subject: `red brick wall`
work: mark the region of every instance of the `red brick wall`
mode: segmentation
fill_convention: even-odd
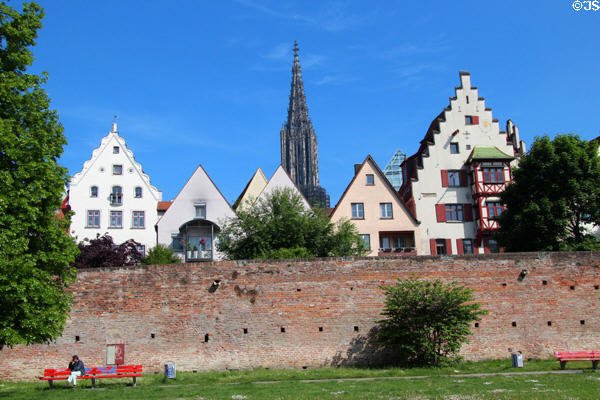
[[[63,336],[52,345],[18,346],[0,351],[0,379],[29,379],[40,374],[44,368],[66,366],[72,354],[78,354],[88,366],[105,365],[107,343],[126,343],[125,363],[141,363],[148,372],[162,370],[165,362],[175,362],[178,370],[232,369],[258,367],[303,367],[374,362],[381,355],[366,337],[380,316],[383,299],[379,286],[415,274],[431,279],[440,278],[448,282],[455,280],[476,290],[475,297],[489,312],[479,323],[470,342],[462,348],[465,359],[506,358],[510,349],[523,351],[525,358],[549,357],[556,350],[598,350],[600,295],[600,253],[579,252],[575,253],[528,253],[445,257],[431,256],[396,258],[329,259],[273,262],[226,262],[172,266],[154,266],[80,272],[77,283],[73,285],[74,305]],[[529,271],[523,280],[518,280],[521,270]],[[210,289],[214,280],[221,280],[217,289]]]

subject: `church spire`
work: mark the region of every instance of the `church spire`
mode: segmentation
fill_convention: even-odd
[[[302,78],[301,69],[298,53],[299,49],[295,40],[293,49],[294,55],[288,112],[287,119],[280,132],[281,146],[281,164],[311,203],[318,203],[322,206],[329,206],[329,199],[324,189],[319,186],[317,139],[308,112]]]

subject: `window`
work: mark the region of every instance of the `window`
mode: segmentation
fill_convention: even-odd
[[[136,248],[139,253],[144,257],[145,255],[145,245],[136,245]]]
[[[135,187],[134,194],[135,198],[142,198],[142,188],[138,186],[139,187]]]
[[[496,240],[490,239],[488,242],[490,253],[499,253],[500,249],[499,248],[498,242]]]
[[[370,234],[359,234],[360,238],[363,242],[365,246],[365,248],[369,250],[371,249],[370,240]]]
[[[143,211],[133,211],[132,214],[132,228],[141,229],[145,227],[145,212]]]
[[[477,116],[465,116],[465,124],[468,125],[478,125],[479,123],[479,117]]]
[[[122,175],[122,165],[113,165],[113,175]]]
[[[387,250],[389,251],[391,249],[390,242],[390,238],[388,237],[381,237],[380,240],[380,249]]]
[[[182,234],[173,234],[171,235],[172,239],[171,247],[175,252],[179,252],[184,250],[184,239]]]
[[[112,188],[112,192],[110,196],[110,199],[111,205],[121,205],[122,203],[122,188],[119,186],[113,186]]]
[[[119,154],[120,151],[119,146],[114,146],[113,149],[113,154]]]
[[[96,186],[92,186],[90,189],[90,197],[97,198],[98,196],[98,187]]]
[[[374,175],[372,174],[367,174],[366,177],[366,184],[369,185],[374,185]]]
[[[484,183],[504,183],[504,169],[502,168],[482,168],[483,174],[483,179]]]
[[[204,203],[196,203],[194,204],[195,212],[195,218],[200,219],[206,219],[206,204]]]
[[[122,228],[122,211],[110,211],[110,227],[113,228]]]
[[[87,223],[86,227],[91,228],[99,228],[100,226],[100,211],[98,210],[88,210],[87,213]]]
[[[463,250],[463,254],[472,254],[474,253],[473,244],[473,240],[471,239],[463,239],[462,242]]]
[[[446,241],[445,239],[436,239],[435,242],[436,254],[441,255],[445,255],[447,254]]]
[[[383,218],[393,218],[392,209],[392,203],[380,203],[380,217]]]
[[[463,205],[461,204],[446,204],[445,209],[446,207],[446,221],[462,221],[464,220],[463,215]]]
[[[486,205],[487,210],[488,214],[488,218],[493,218],[497,217],[501,215],[503,210],[501,203],[497,202],[487,202]]]
[[[362,203],[353,203],[351,204],[352,210],[352,218],[359,219],[364,219],[364,204]]]
[[[449,170],[448,173],[448,186],[451,187],[459,187],[461,186],[460,175],[460,171],[456,170]]]
[[[451,154],[458,154],[459,152],[459,147],[458,143],[454,142],[452,143],[450,143],[450,150]]]

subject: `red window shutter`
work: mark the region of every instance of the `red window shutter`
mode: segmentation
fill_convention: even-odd
[[[472,205],[470,204],[464,204],[464,221],[469,222],[473,221],[473,214]]]
[[[446,222],[446,217],[445,204],[436,204],[435,206],[436,210],[436,214],[437,222]]]
[[[465,170],[460,170],[460,185],[463,186],[468,186],[468,182],[467,171]]]
[[[490,254],[490,251],[488,239],[484,239],[483,243],[484,249],[484,254]]]
[[[462,239],[458,239],[456,240],[457,248],[457,254],[461,255],[464,254],[463,250],[463,246]]]
[[[479,117],[477,116],[473,116],[472,119],[472,124],[474,125],[478,125],[479,123]]]
[[[479,254],[479,248],[476,242],[474,242],[473,247],[473,254]]]
[[[450,255],[452,254],[452,245],[451,247],[452,240],[450,239],[446,239],[446,246],[447,254]]]
[[[448,170],[441,170],[441,173],[442,187],[448,187],[449,185],[449,181]]]
[[[430,249],[431,255],[436,255],[437,253],[436,244],[436,240],[434,239],[430,239]]]

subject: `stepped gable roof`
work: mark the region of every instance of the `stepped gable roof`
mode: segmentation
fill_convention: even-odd
[[[496,147],[475,146],[467,160],[467,164],[475,160],[513,160],[515,156],[511,156],[505,153]]]
[[[378,165],[369,153],[364,161],[359,167],[355,166],[355,173],[351,181],[348,185],[337,203],[334,207],[329,214],[330,219],[331,218],[346,195],[348,191],[355,181],[358,176],[358,172],[362,169],[367,162],[371,164],[381,180],[383,181],[385,186],[396,196],[399,203],[404,211],[417,226],[421,223],[414,216],[406,207],[404,203],[398,193],[394,188]]]

